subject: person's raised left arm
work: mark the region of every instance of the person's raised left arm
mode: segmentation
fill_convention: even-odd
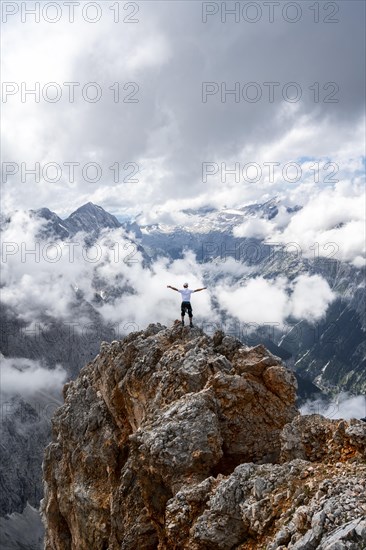
[[[207,287],[202,287],[204,288],[200,288],[193,291],[193,292],[197,292],[207,289]]]

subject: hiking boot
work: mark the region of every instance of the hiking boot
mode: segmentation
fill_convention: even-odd
[[[184,321],[181,321],[181,326],[184,327]]]
[[[192,328],[193,328],[193,324],[191,321],[189,326]]]

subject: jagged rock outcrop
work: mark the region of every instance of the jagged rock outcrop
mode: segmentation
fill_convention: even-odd
[[[177,323],[172,329],[152,324],[144,331],[132,334],[122,341],[102,344],[100,354],[82,370],[76,381],[65,385],[65,403],[53,417],[53,441],[46,449],[44,464],[45,496],[42,506],[46,527],[46,550],[135,550],[268,549],[293,548],[297,550],[361,548],[366,535],[365,516],[365,423],[326,421],[319,417],[300,417],[295,407],[296,383],[294,375],[262,346],[248,348],[239,341],[218,332],[211,338],[198,329],[182,329]],[[315,450],[319,441],[328,445],[327,451]]]

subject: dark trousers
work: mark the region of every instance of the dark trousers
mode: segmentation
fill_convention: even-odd
[[[187,312],[190,319],[193,317],[193,316],[191,303],[186,301],[183,301],[181,305],[181,316],[184,317],[187,310]]]

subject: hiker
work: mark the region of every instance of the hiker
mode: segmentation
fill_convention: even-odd
[[[181,310],[181,317],[182,321],[181,322],[182,326],[184,326],[184,320],[185,312],[187,311],[190,322],[190,327],[193,327],[192,318],[193,318],[192,307],[190,301],[191,295],[192,293],[201,291],[206,289],[207,287],[200,288],[195,290],[188,290],[188,283],[184,283],[183,289],[178,289],[167,284],[167,288],[171,288],[171,289],[180,293],[182,297]]]

